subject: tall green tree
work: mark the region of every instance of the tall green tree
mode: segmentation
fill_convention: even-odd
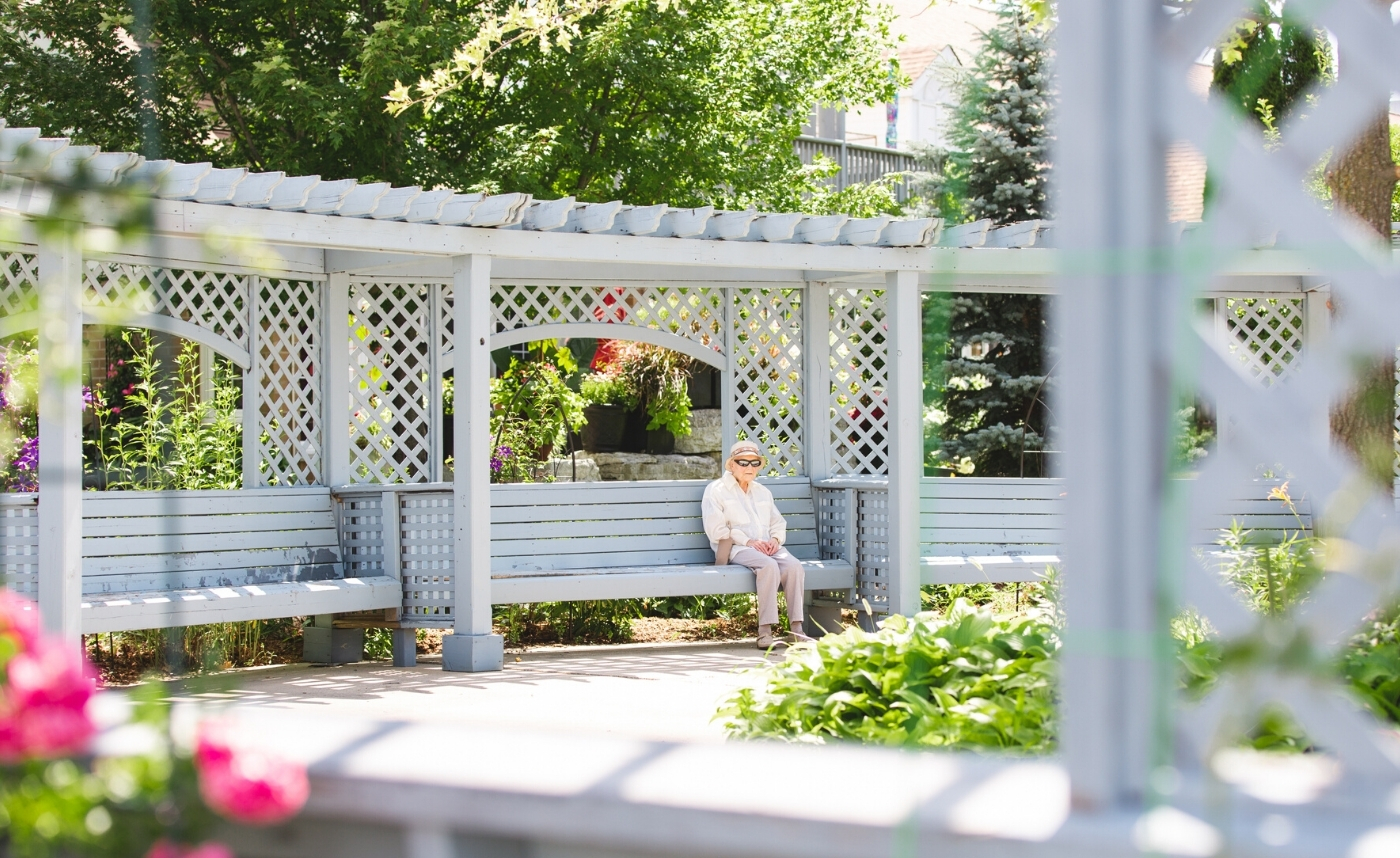
[[[137,70],[141,44],[148,46],[159,96],[157,112],[163,155],[233,166],[464,189],[482,188],[644,203],[797,206],[815,183],[793,152],[792,141],[812,103],[880,103],[894,96],[885,56],[893,45],[888,11],[862,0],[691,0],[623,3],[583,17],[571,45],[545,52],[531,39],[507,43],[484,60],[490,73],[394,115],[385,99],[399,83],[431,75],[514,0],[206,0],[149,0],[149,33],[125,0],[0,0],[0,114],[12,124],[33,124],[114,150],[141,145]]]
[[[942,421],[928,423],[929,464],[987,476],[1041,476],[1047,473],[1044,457],[1047,418],[1046,324],[1044,299],[1040,296],[985,294],[930,295],[925,302],[926,405],[942,414]],[[1046,217],[1050,104],[1049,50],[1044,30],[1036,25],[1034,15],[1020,4],[1007,2],[1000,7],[998,24],[984,35],[981,50],[960,88],[960,95],[949,136],[955,148],[941,160],[942,178],[934,189],[946,216],[970,220],[990,217],[997,225]]]

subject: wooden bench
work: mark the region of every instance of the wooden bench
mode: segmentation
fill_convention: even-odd
[[[1031,582],[1060,561],[1064,489],[1061,480],[959,477],[955,478],[922,478],[920,486],[921,583],[928,585]],[[860,596],[875,596],[880,590],[865,579],[879,580],[888,481],[884,478],[855,476],[820,480],[814,484],[821,495],[822,541],[832,554],[845,551],[846,509],[856,509],[858,555],[875,557],[869,574],[858,557]],[[1194,534],[1193,543],[1204,552],[1216,551],[1221,531],[1235,521],[1252,532],[1256,541],[1277,541],[1285,532],[1310,531],[1310,506],[1304,499],[1298,502],[1301,524],[1278,500],[1267,497],[1276,482],[1259,480],[1242,487],[1228,508],[1210,517],[1204,529]]]
[[[743,593],[754,591],[754,573],[739,565],[714,565],[714,555],[701,523],[700,504],[706,481],[660,481],[636,483],[590,483],[543,485],[501,485],[492,487],[492,602],[502,604],[555,601]],[[850,589],[854,584],[854,567],[843,560],[819,560],[811,486],[807,479],[764,480],[788,524],[786,548],[805,565],[807,590]]]
[[[491,490],[491,599],[494,604],[728,594],[754,591],[754,573],[739,565],[717,565],[701,522],[700,503],[707,481],[650,481],[641,482],[492,485]],[[453,504],[451,483],[384,486],[348,486],[335,489],[346,565],[355,574],[385,570],[403,582],[402,610],[396,622],[371,617],[336,618],[337,628],[395,627],[395,663],[412,664],[412,629],[452,627],[454,620]],[[819,560],[811,484],[804,478],[765,480],[788,524],[787,548],[805,565],[807,590],[848,590],[854,586],[855,567],[844,560]],[[384,530],[384,519],[398,524]]]
[[[82,628],[85,633],[168,627],[398,607],[402,599],[400,582],[388,576],[346,577],[329,488],[311,487],[238,491],[96,492],[83,494],[83,587]],[[3,530],[6,583],[24,592],[33,586],[37,551],[37,496],[8,494],[0,508]]]

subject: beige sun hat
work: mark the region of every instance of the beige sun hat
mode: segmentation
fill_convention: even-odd
[[[761,452],[758,446],[755,442],[747,440],[740,440],[731,446],[728,457],[724,464],[725,470],[728,470],[732,460],[742,454],[750,454],[758,457],[761,461],[760,470],[767,468],[767,459]]]

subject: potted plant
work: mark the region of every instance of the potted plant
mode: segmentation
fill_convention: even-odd
[[[628,409],[635,407],[636,401],[624,380],[612,366],[605,366],[602,370],[584,375],[580,382],[580,389],[583,400],[586,404],[583,411],[585,421],[581,433],[583,447],[586,452],[617,452],[621,447]]]
[[[690,400],[688,386],[693,364],[690,358],[666,348],[639,343],[628,343],[617,351],[616,363],[617,373],[634,396],[637,406],[645,413],[646,447],[648,452],[663,454],[672,453],[676,436],[690,434]]]
[[[567,350],[557,349],[552,361],[548,352],[551,341],[540,343],[540,358],[523,360],[513,358],[507,371],[491,382],[493,451],[492,462],[493,478],[500,482],[512,482],[527,479],[532,465],[546,460],[567,433],[580,427],[584,419],[582,398],[567,386],[560,366],[569,359]],[[570,370],[569,365],[562,365],[564,373]]]

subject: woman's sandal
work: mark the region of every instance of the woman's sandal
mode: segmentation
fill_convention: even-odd
[[[814,638],[808,636],[801,632],[793,630],[784,638],[785,642],[792,644],[804,643],[809,642],[813,642]]]
[[[771,649],[776,646],[783,646],[786,642],[782,639],[778,638],[771,634],[759,635],[757,639],[757,648],[765,651]]]

